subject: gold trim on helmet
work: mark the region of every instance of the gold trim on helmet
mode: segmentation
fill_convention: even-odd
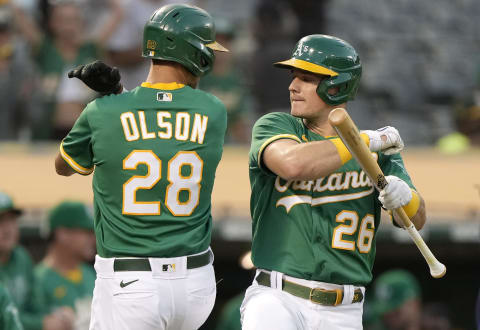
[[[227,49],[219,43],[215,41],[214,42],[207,44],[205,44],[205,46],[213,50],[223,52],[229,52],[229,50]]]
[[[291,58],[291,59],[284,61],[274,63],[275,66],[284,67],[291,67],[318,74],[333,76],[338,76],[338,73],[334,71],[319,65],[312,63],[299,59]]]

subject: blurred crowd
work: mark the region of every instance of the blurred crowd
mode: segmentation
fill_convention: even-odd
[[[0,140],[34,141],[62,139],[71,128],[86,104],[98,96],[79,81],[67,78],[67,72],[80,65],[99,59],[120,69],[123,85],[130,90],[141,84],[148,71],[149,62],[141,56],[141,49],[143,26],[153,11],[170,1],[146,0],[137,1],[129,0],[33,0],[29,1],[15,0],[0,1],[0,77],[2,105],[0,112]],[[215,71],[202,84],[201,88],[213,93],[222,99],[230,111],[228,141],[234,143],[248,143],[251,118],[247,115],[251,105],[245,77],[233,56],[218,56]],[[236,35],[234,23],[218,17],[218,39],[233,48],[231,44]],[[183,1],[194,4],[194,1]]]
[[[475,83],[473,74],[460,80],[464,86],[455,85],[457,92],[452,89],[426,88],[429,76],[439,76],[451,69],[451,63],[444,63],[446,67],[422,65],[422,76],[414,77],[416,82],[412,85],[405,72],[415,71],[414,59],[425,62],[436,53],[429,55],[420,46],[434,40],[423,38],[427,33],[417,35],[415,40],[404,39],[406,34],[396,31],[392,40],[395,48],[384,47],[388,39],[382,29],[371,29],[373,24],[389,26],[385,21],[370,18],[359,8],[338,2],[306,0],[250,0],[234,3],[211,0],[182,1],[205,8],[215,16],[218,37],[232,52],[217,56],[215,70],[203,79],[199,87],[219,97],[225,104],[229,112],[227,143],[248,144],[252,123],[262,114],[273,111],[289,111],[288,86],[290,78],[272,67],[273,62],[288,57],[293,44],[300,36],[316,33],[334,34],[349,41],[358,48],[365,65],[358,101],[353,103],[352,115],[360,127],[373,124],[368,118],[398,127],[409,145],[437,145],[443,152],[456,153],[480,144],[480,72]],[[123,85],[130,90],[141,84],[148,69],[148,61],[141,57],[141,37],[144,23],[153,10],[173,0],[0,0],[0,96],[2,100],[0,111],[0,140],[27,141],[60,140],[65,136],[86,104],[97,96],[79,81],[67,78],[67,72],[76,66],[100,59],[120,69]],[[409,70],[398,71],[389,58],[400,49],[408,53],[417,49],[417,56],[425,53],[425,57],[403,56],[399,65]],[[365,29],[344,31],[347,25],[336,22],[355,14],[363,23]],[[399,8],[387,8],[394,5],[381,5],[386,18],[396,9],[400,18],[408,14],[409,0]],[[422,31],[436,30],[433,22],[427,20],[415,22]],[[447,81],[434,81],[436,87],[454,83],[455,77]],[[396,95],[408,90],[408,85],[413,89],[409,95]],[[437,7],[444,10],[447,5],[440,2]],[[417,46],[413,50],[407,46],[413,43]],[[381,41],[375,48],[376,38]]]
[[[50,210],[47,221],[48,233],[46,240],[46,252],[41,260],[35,266],[28,251],[19,244],[19,232],[18,219],[23,211],[15,207],[11,198],[0,191],[0,329],[19,330],[25,329],[38,330],[61,330],[88,329],[90,318],[90,309],[96,275],[91,264],[96,253],[95,240],[93,229],[93,218],[88,208],[83,203],[72,201],[65,201]]]

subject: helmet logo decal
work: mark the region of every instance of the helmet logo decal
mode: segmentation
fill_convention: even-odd
[[[307,45],[303,45],[303,42],[300,42],[297,47],[297,48],[291,57],[302,56],[302,54],[308,52],[310,47]]]
[[[147,43],[147,49],[154,50],[155,50],[157,46],[157,42],[153,40],[148,40]]]

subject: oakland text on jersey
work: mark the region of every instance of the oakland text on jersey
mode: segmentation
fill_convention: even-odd
[[[322,192],[327,190],[332,191],[338,191],[361,187],[372,186],[371,181],[363,170],[359,171],[352,171],[337,173],[333,173],[327,177],[323,177],[316,180],[305,181],[295,180],[286,181],[277,176],[275,183],[275,188],[280,192],[284,192],[291,187],[291,189],[309,191],[313,188],[313,192]]]
[[[363,170],[358,171],[352,171],[333,173],[331,175],[314,180],[305,181],[299,180],[284,180],[277,176],[275,182],[275,188],[278,192],[282,193],[288,190],[295,191],[321,192],[330,191],[332,192],[349,190],[348,194],[339,194],[328,196],[324,196],[312,198],[311,194],[303,195],[290,195],[282,197],[277,201],[276,206],[284,206],[288,214],[292,207],[298,204],[307,203],[316,206],[329,203],[352,200],[364,197],[373,193],[373,187],[371,181]],[[364,188],[369,186],[368,190],[362,189],[352,193],[350,189]]]
[[[164,139],[169,139],[173,138],[180,141],[189,141],[203,145],[208,123],[208,116],[196,113],[192,114],[180,111],[171,112],[162,110],[156,112],[156,116],[147,122],[144,110],[123,112],[120,116],[125,138],[128,142],[135,141],[141,138],[144,140],[157,138]],[[152,119],[155,123],[151,124]],[[150,127],[157,127],[154,129],[148,127]]]

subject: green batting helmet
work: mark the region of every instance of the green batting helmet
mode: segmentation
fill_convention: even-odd
[[[273,64],[278,67],[289,68],[295,68],[314,73],[329,76],[328,78],[321,81],[317,88],[317,93],[324,102],[330,105],[338,105],[354,98],[358,88],[362,70],[360,59],[354,48],[349,44],[343,40],[331,36],[318,34],[306,36],[299,40],[292,55],[291,59]],[[328,89],[338,87],[338,92],[334,95],[329,95]]]
[[[196,76],[203,76],[212,69],[215,57],[213,50],[220,51],[229,51],[215,41],[215,26],[212,17],[205,11],[197,7],[183,4],[173,4],[164,6],[155,11],[146,24],[144,28],[142,56],[147,58],[173,61],[181,64],[193,74]]]

